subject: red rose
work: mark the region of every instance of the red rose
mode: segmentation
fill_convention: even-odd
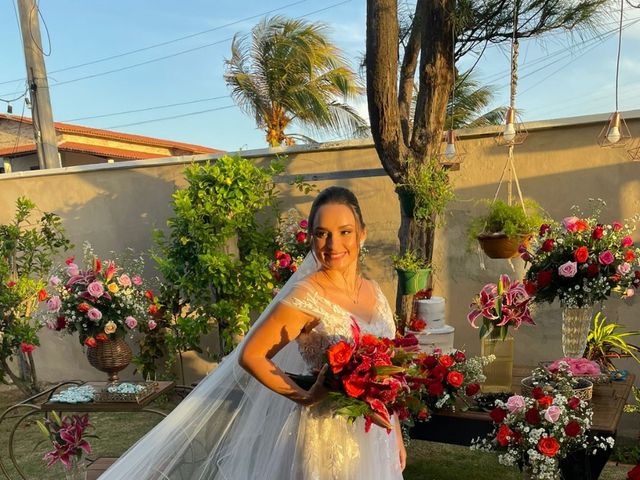
[[[614,231],[616,232],[620,231],[623,227],[623,225],[621,223],[617,222],[613,222],[612,226]]]
[[[580,405],[580,399],[576,397],[573,397],[569,399],[567,403],[568,407],[573,410],[577,409]]]
[[[560,447],[558,441],[553,437],[546,437],[540,439],[537,446],[538,451],[544,455],[550,457],[554,457],[557,453]]]
[[[409,324],[409,328],[410,330],[418,332],[423,330],[426,326],[426,322],[424,320],[420,319],[415,319]]]
[[[630,236],[626,236],[622,239],[621,244],[621,246],[627,248],[625,247],[629,247],[633,245],[633,240]]]
[[[150,300],[151,301],[153,301],[154,297],[154,295],[152,291],[150,290],[146,290],[144,294],[146,298]]]
[[[537,408],[531,408],[525,413],[525,418],[528,423],[532,425],[537,425],[541,420],[539,412]]]
[[[343,386],[346,393],[353,398],[357,398],[363,395],[365,391],[366,380],[361,379],[355,375],[351,375],[343,379]]]
[[[565,425],[564,430],[567,436],[572,437],[576,437],[581,432],[581,428],[580,424],[576,421],[572,420]]]
[[[428,411],[426,408],[422,408],[418,413],[417,416],[419,420],[424,421],[428,419],[429,413],[428,415]]]
[[[540,249],[544,252],[550,252],[554,249],[555,241],[552,239],[546,239],[543,243]]]
[[[85,339],[84,344],[85,345],[91,348],[95,348],[97,345],[95,338],[91,337],[89,337]]]
[[[55,329],[56,331],[60,331],[64,329],[65,328],[67,324],[66,319],[64,316],[61,316],[57,317]]]
[[[599,273],[599,265],[597,264],[589,264],[587,267],[587,277],[592,278],[596,277]]]
[[[553,397],[545,395],[541,398],[537,400],[539,405],[542,407],[547,407],[553,404]]]
[[[501,423],[505,418],[508,412],[504,409],[499,407],[495,407],[489,414],[491,419],[496,423]]]
[[[108,339],[107,335],[103,333],[100,333],[96,335],[95,339],[100,342],[107,341]]]
[[[425,367],[429,369],[434,368],[437,364],[437,358],[433,355],[428,355],[423,359],[422,363]]]
[[[158,306],[154,304],[153,304],[148,307],[148,313],[151,315],[156,315],[158,312]]]
[[[543,270],[537,273],[537,284],[538,288],[543,288],[551,283],[553,274],[551,270]]]
[[[298,243],[303,243],[306,241],[307,235],[305,232],[301,231],[296,234],[296,239]]]
[[[447,368],[453,365],[454,361],[452,357],[448,355],[443,355],[439,357],[438,361],[443,367]]]
[[[603,226],[599,224],[593,229],[592,234],[592,238],[597,240],[603,238],[604,230]]]
[[[298,267],[294,264],[292,264],[289,268],[289,270],[293,273],[295,273],[296,272]]]
[[[430,396],[438,397],[444,393],[444,389],[443,384],[438,381],[434,381],[430,383],[429,382],[427,389]]]
[[[503,447],[506,447],[509,443],[510,439],[511,439],[514,432],[505,424],[501,424],[499,428],[496,438],[497,442]]]
[[[477,394],[480,390],[480,385],[476,383],[473,383],[466,386],[465,393],[467,396],[471,397]]]
[[[585,263],[588,258],[589,254],[588,248],[585,246],[580,246],[574,253],[574,259],[575,259],[577,263]]]
[[[624,258],[626,262],[632,262],[635,258],[635,253],[631,250],[627,250],[625,253],[625,254]]]
[[[46,300],[48,295],[46,290],[42,289],[38,291],[38,300],[41,301],[41,302]]]
[[[638,464],[631,470],[627,473],[627,480],[640,480],[640,464]]]
[[[275,258],[278,259],[282,258],[285,254],[284,252],[277,250],[275,253]]]
[[[534,387],[532,391],[532,397],[537,400],[543,397],[544,397],[544,392],[542,388],[538,386],[539,387]]]
[[[433,380],[437,380],[439,382],[443,381],[445,377],[447,374],[447,370],[444,366],[440,365],[436,365],[430,372],[430,376]]]
[[[612,282],[616,283],[620,281],[621,280],[621,276],[618,274],[614,274],[609,277]]]
[[[535,283],[524,280],[523,282],[525,290],[529,296],[532,296],[536,294],[537,288],[535,284]]]
[[[459,372],[455,371],[451,371],[447,376],[447,382],[455,388],[459,388],[462,384],[464,380],[464,375]]]
[[[30,353],[34,351],[36,347],[35,345],[27,343],[22,342],[20,345],[20,348],[23,353]]]
[[[463,351],[457,350],[454,354],[453,356],[455,361],[458,363],[464,362],[467,359]]]
[[[74,263],[75,257],[73,256],[69,256],[65,261],[66,265],[70,265],[70,264]]]
[[[327,351],[328,360],[333,373],[340,373],[350,360],[353,354],[353,348],[345,341],[343,340],[330,347]]]
[[[545,235],[550,229],[551,228],[550,225],[546,224],[542,224],[540,227],[539,232],[539,236],[541,237]]]
[[[82,303],[80,303],[77,307],[78,311],[83,312],[88,312],[91,308],[92,307],[88,304],[84,302]]]
[[[585,231],[589,229],[589,227],[588,223],[583,220],[577,220],[575,224],[576,231],[579,232]]]

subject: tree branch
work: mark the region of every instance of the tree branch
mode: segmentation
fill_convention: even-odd
[[[399,94],[398,100],[399,106],[400,122],[404,141],[407,145],[410,140],[410,133],[411,121],[410,117],[412,104],[416,69],[418,57],[420,52],[421,32],[423,23],[418,4],[417,2],[408,42],[405,47],[402,65],[400,71]]]

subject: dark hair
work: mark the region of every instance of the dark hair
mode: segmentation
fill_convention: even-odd
[[[347,206],[351,209],[357,222],[360,231],[364,230],[365,226],[359,203],[353,192],[346,188],[337,186],[333,186],[327,188],[318,194],[313,203],[310,212],[308,222],[308,230],[309,234],[313,234],[315,218],[320,207],[329,204],[338,204]]]

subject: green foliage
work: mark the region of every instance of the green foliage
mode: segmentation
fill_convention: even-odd
[[[471,223],[468,229],[468,237],[469,245],[472,245],[476,240],[478,235],[487,234],[503,233],[510,237],[529,234],[538,230],[541,224],[547,222],[547,216],[537,202],[531,199],[524,199],[526,213],[521,204],[514,204],[510,205],[499,199],[491,203],[487,201],[488,209],[486,213],[474,219]]]
[[[30,354],[24,356],[30,375],[28,380],[22,379],[10,369],[7,361],[15,355],[22,355],[20,348],[22,344],[39,345],[37,334],[41,324],[32,320],[32,313],[35,309],[38,301],[38,292],[46,286],[45,278],[51,268],[54,256],[61,251],[71,248],[71,242],[66,238],[60,217],[54,213],[42,212],[40,217],[34,219],[37,208],[33,202],[25,197],[19,197],[16,201],[16,212],[12,223],[0,225],[0,366],[0,382],[6,382],[5,375],[9,375],[14,383],[26,393],[37,391],[35,365]]]
[[[422,270],[422,269],[431,271],[431,266],[426,259],[421,257],[415,252],[411,250],[407,250],[403,255],[392,255],[391,259],[394,267],[398,270],[411,271]]]
[[[600,364],[604,368],[611,371],[616,370],[613,359],[624,357],[631,357],[639,363],[640,359],[637,354],[640,353],[640,347],[627,342],[628,337],[640,336],[640,331],[623,331],[620,324],[606,322],[606,317],[600,315],[603,312],[598,312],[594,318],[594,324],[587,337],[587,344],[585,357]]]
[[[155,231],[157,249],[152,255],[164,279],[159,301],[164,318],[159,326],[163,328],[166,335],[164,340],[168,353],[198,348],[200,336],[210,329],[210,321],[216,321],[221,337],[221,352],[228,353],[234,346],[234,338],[245,333],[249,329],[251,312],[262,310],[271,299],[271,274],[268,267],[274,247],[274,233],[272,227],[278,197],[272,177],[283,170],[283,164],[278,161],[263,169],[240,157],[225,156],[211,163],[190,165],[184,173],[189,185],[173,194],[174,216],[168,221],[169,233]],[[145,345],[143,352],[148,358],[138,360],[149,368],[154,364],[150,354],[156,355],[161,348],[157,342],[155,346]],[[148,336],[150,344],[155,341],[154,336]]]

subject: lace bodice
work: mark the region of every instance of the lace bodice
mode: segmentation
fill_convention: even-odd
[[[298,347],[309,371],[321,368],[323,363],[323,354],[329,346],[343,339],[352,340],[352,333],[351,329],[352,319],[356,321],[363,334],[369,334],[381,337],[393,338],[395,331],[395,326],[392,313],[386,298],[378,285],[374,282],[376,297],[375,303],[372,307],[373,313],[370,321],[359,318],[342,307],[326,298],[308,283],[302,282],[299,287],[294,290],[293,294],[282,301],[284,303],[316,317],[320,321],[311,331],[302,333],[297,339]]]

